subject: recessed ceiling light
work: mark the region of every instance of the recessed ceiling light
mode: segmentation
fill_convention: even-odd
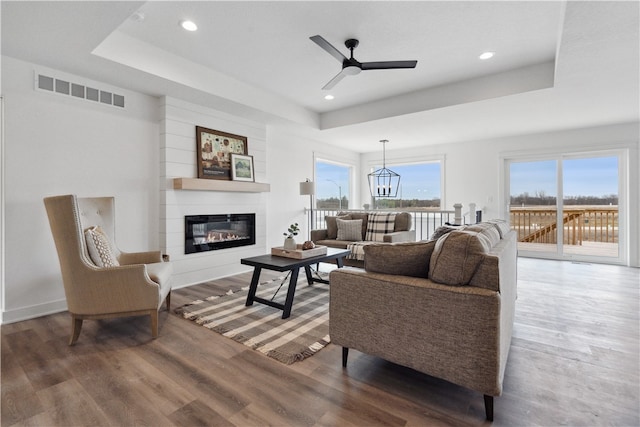
[[[495,54],[495,52],[492,52],[488,51],[483,53],[479,56],[479,59],[484,60],[486,60],[492,58]]]
[[[327,100],[333,100],[334,98],[334,96],[329,94],[325,96],[324,99]]]
[[[189,31],[196,31],[198,28],[196,24],[192,21],[188,20],[184,20],[180,22],[181,27],[186,30]]]

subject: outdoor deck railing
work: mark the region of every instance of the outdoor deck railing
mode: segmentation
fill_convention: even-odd
[[[312,229],[326,229],[325,216],[335,216],[339,212],[407,212],[411,214],[412,218],[412,227],[416,232],[416,241],[429,239],[429,238],[437,228],[447,223],[454,223],[455,212],[452,210],[413,210],[399,209],[395,209],[370,211],[342,209],[343,210],[327,209],[313,209]]]
[[[583,241],[606,243],[618,243],[618,206],[600,206],[594,207],[586,206],[584,207],[569,207],[564,209],[562,222],[563,230],[563,244],[570,245],[582,245]],[[541,207],[510,207],[510,224],[512,229],[518,232],[518,241],[533,243],[557,243],[557,212],[555,208]]]
[[[562,222],[563,232],[563,244],[572,245],[582,245],[583,241],[609,243],[618,243],[618,206],[586,206],[584,207],[569,207],[564,209]],[[556,218],[557,212],[555,208],[535,207],[510,207],[510,227],[518,233],[518,241],[534,243],[557,243],[557,223]],[[428,240],[435,230],[446,223],[454,223],[455,214],[454,210],[418,210],[390,209],[389,212],[409,212],[412,217],[412,227],[416,232],[416,240]],[[326,228],[325,216],[334,216],[341,212],[377,212],[386,210],[369,211],[344,209],[313,209],[312,229],[322,229]]]

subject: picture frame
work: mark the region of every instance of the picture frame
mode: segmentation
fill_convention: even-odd
[[[254,182],[255,180],[253,158],[253,156],[233,153],[231,155],[231,166],[232,180],[239,181],[243,181]]]
[[[232,180],[231,167],[231,155],[235,154],[248,155],[248,144],[247,137],[242,136],[198,126],[196,126],[197,177],[203,179]]]

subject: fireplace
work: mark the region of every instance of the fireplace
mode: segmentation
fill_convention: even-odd
[[[237,247],[255,244],[255,214],[220,214],[218,215],[197,215],[185,216],[185,254]]]

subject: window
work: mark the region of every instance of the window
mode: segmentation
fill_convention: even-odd
[[[392,170],[400,175],[400,183],[396,198],[375,198],[375,204],[378,209],[394,208],[430,208],[439,209],[442,205],[442,181],[441,176],[442,172],[441,161],[433,161],[429,162],[400,165],[387,165],[387,168]],[[375,166],[372,171],[382,167],[380,166]]]
[[[518,232],[518,248],[523,254],[576,259],[621,258],[620,239],[625,227],[619,217],[620,189],[620,153],[602,152],[594,154],[561,155],[545,160],[513,160],[509,162],[509,178],[508,182],[510,206],[509,212],[511,227]]]
[[[351,196],[350,198],[352,168],[351,166],[325,160],[316,159],[316,192],[315,196],[317,209],[331,210],[352,209],[357,208],[350,205]]]

